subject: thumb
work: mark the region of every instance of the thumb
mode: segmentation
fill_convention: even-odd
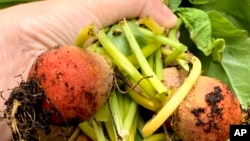
[[[146,3],[146,4],[143,8],[142,13],[141,11],[140,17],[150,16],[156,20],[159,24],[167,28],[171,28],[175,26],[177,23],[177,19],[176,15],[174,15],[172,11],[159,0],[147,0]]]

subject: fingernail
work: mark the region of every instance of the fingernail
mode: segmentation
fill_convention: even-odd
[[[161,16],[162,20],[160,21],[164,22],[161,24],[164,24],[162,25],[168,28],[171,28],[175,26],[177,23],[177,17],[168,7],[164,6],[163,5],[163,9],[162,12],[163,10],[162,14],[162,18]]]

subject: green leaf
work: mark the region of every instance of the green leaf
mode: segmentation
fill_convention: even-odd
[[[200,60],[201,58],[202,66],[203,74],[201,75],[209,76],[214,78],[218,78],[216,79],[220,80],[226,84],[231,88],[232,88],[231,84],[227,75],[221,63],[217,61],[212,61],[214,60],[210,57],[212,56],[206,57],[202,56],[204,57],[199,56]]]
[[[212,49],[212,40],[211,36],[212,32],[211,24],[207,13],[201,10],[193,8],[179,8],[175,10],[175,12],[183,21],[190,34],[190,37],[196,45],[198,49],[200,49],[205,55],[209,55],[211,53]]]
[[[211,0],[189,0],[190,3],[195,4],[205,4],[209,2]]]
[[[244,108],[245,108],[249,105],[250,99],[250,90],[249,86],[250,80],[249,74],[250,70],[250,56],[249,58],[250,50],[250,39],[239,39],[233,43],[228,45],[225,49],[225,50],[222,61],[222,65],[227,75],[233,89],[240,101]]]
[[[129,44],[123,32],[120,24],[119,23],[114,25],[113,25],[110,30],[107,34],[107,35],[115,46],[116,46],[118,50],[124,54],[126,56],[130,55],[132,54],[132,50],[130,49]],[[128,21],[129,26],[131,29],[133,34],[136,39],[136,40],[140,46],[141,47],[143,47],[149,44],[150,41],[139,31],[135,20],[132,20]]]
[[[216,63],[212,61],[207,58],[207,60],[202,62],[203,66],[208,67],[204,70],[206,74],[219,79],[227,83],[233,90],[236,94],[244,108],[246,108],[250,100],[249,92],[250,90],[248,85],[250,82],[250,78],[246,77],[249,71],[250,65],[249,63],[250,59],[247,54],[250,54],[250,41],[247,37],[248,32],[245,30],[237,28],[236,26],[221,13],[212,9],[208,14],[211,22],[212,32],[212,36],[215,38],[222,38],[225,42],[225,48],[223,52],[222,61],[220,65],[220,63]],[[212,53],[214,58],[217,54]],[[212,51],[217,50],[216,47]],[[221,52],[220,50],[216,53]]]
[[[124,54],[126,56],[130,55],[132,52],[127,41],[123,32],[122,31],[121,27],[117,24],[115,25],[113,25],[110,30],[107,34],[107,35],[115,46],[116,46],[118,50]]]
[[[212,36],[216,38],[222,38],[229,42],[236,40],[234,39],[242,38],[246,38],[247,36],[247,31],[245,30],[239,29],[234,26],[227,18],[223,17],[223,15],[218,12],[214,10],[208,12],[208,15],[211,22],[212,32]]]
[[[221,38],[213,40],[213,45],[212,43],[213,48],[212,46],[213,49],[211,55],[212,53],[212,58],[213,60],[221,62],[223,54],[223,53],[225,46],[225,40],[223,39],[219,39]]]
[[[250,100],[250,88],[249,90],[250,77],[248,77],[250,70],[250,57],[247,56],[250,54],[250,39],[247,38],[248,32],[245,30],[236,26],[222,13],[214,10],[209,10],[208,15],[210,20],[211,28],[211,37],[215,40],[212,40],[212,55],[206,57],[201,51],[193,49],[193,53],[197,55],[201,60],[203,68],[203,75],[211,76],[220,80],[227,84],[235,93],[242,104],[243,108],[247,108],[249,104]],[[194,43],[198,48],[199,44],[192,38],[192,32],[202,31],[200,30],[195,30],[196,28],[200,29],[200,25],[192,22],[186,22],[185,24],[186,28],[189,30],[190,36]],[[183,19],[191,17],[191,12],[187,14],[182,14]],[[221,60],[221,63],[217,61],[214,61],[214,59]],[[195,21],[196,20],[191,18],[187,20]],[[184,37],[186,38],[185,42],[187,42],[188,37]],[[196,14],[193,18],[198,16]],[[193,30],[188,29],[191,27]],[[201,19],[195,19],[199,21]],[[186,24],[188,23],[188,27]],[[187,36],[187,34],[184,35]]]
[[[183,0],[169,0],[168,3],[168,7],[170,7],[170,9],[175,9],[179,7],[182,1]]]
[[[202,67],[203,73],[203,75],[205,75],[216,78],[227,84],[234,92],[240,101],[241,105],[242,103],[243,108],[247,108],[249,104],[250,100],[250,94],[249,96],[250,91],[249,86],[250,81],[250,77],[248,77],[250,70],[250,56],[249,58],[250,50],[250,39],[243,38],[239,38],[233,42],[226,42],[225,51],[224,49],[221,63],[216,61],[216,63],[209,55],[208,57],[196,52],[201,60],[203,68]]]
[[[228,19],[238,28],[244,29],[248,31],[249,33],[250,29],[250,25],[249,27],[250,21],[250,11],[249,13],[250,0],[240,0],[240,2],[235,0],[214,0],[209,3],[202,5],[196,5],[195,7],[206,11],[215,10],[221,13],[225,17]]]

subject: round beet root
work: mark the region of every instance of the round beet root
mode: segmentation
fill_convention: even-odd
[[[43,108],[51,113],[51,120],[52,124],[60,125],[64,123],[70,124],[71,123],[78,123],[84,121],[93,115],[107,100],[111,90],[113,81],[113,72],[111,66],[106,59],[102,56],[93,52],[73,46],[61,46],[49,50],[40,55],[34,63],[30,71],[28,79],[34,79],[38,81],[40,85],[44,90],[46,97],[43,103]]]
[[[242,111],[241,106],[237,98],[227,86],[218,80],[209,77],[201,76],[194,87],[183,102],[180,104],[173,117],[173,122],[172,127],[176,134],[185,141],[226,141],[229,137],[229,130],[231,124],[241,124],[242,116],[241,117]]]

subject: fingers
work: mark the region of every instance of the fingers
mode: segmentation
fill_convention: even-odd
[[[175,26],[177,22],[177,18],[170,9],[163,4],[160,0],[146,0],[146,3],[141,12],[140,17],[151,16],[153,18],[161,25],[168,28],[171,28]]]
[[[91,18],[99,20],[95,22],[98,24],[96,25],[100,24],[100,28],[101,27],[107,26],[116,22],[122,19],[123,18],[130,18],[141,17],[150,16],[157,21],[160,25],[170,28],[176,25],[177,21],[177,18],[170,9],[163,4],[161,0],[118,0],[120,1],[114,0],[105,1],[101,0],[97,0],[93,1],[88,1],[87,9],[89,10],[92,15],[97,16]],[[82,11],[84,16],[86,11]],[[83,2],[86,4],[86,1]]]
[[[49,0],[45,1],[36,2],[18,6],[7,11],[3,15],[13,15],[13,18],[7,22],[9,26],[14,23],[18,23],[15,25],[20,25],[16,31],[21,30],[20,33],[28,35],[26,36],[20,36],[21,40],[25,43],[35,43],[33,44],[28,44],[33,46],[33,48],[40,45],[47,46],[52,46],[56,44],[70,44],[74,43],[77,34],[81,28],[93,22],[99,29],[110,25],[124,18],[130,18],[150,16],[154,19],[161,25],[170,28],[174,26],[177,22],[177,18],[168,7],[164,6],[161,0],[70,0],[72,1],[67,0],[63,1],[59,0]],[[5,16],[6,20],[9,18]]]

